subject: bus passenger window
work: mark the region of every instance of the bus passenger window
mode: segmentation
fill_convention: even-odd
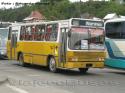
[[[45,40],[48,41],[50,40],[50,35],[52,31],[52,29],[51,25],[47,25],[47,27],[45,35]]]
[[[38,25],[36,26],[37,34],[37,40],[39,41],[43,41],[44,39],[45,27],[45,25]]]
[[[26,27],[24,26],[21,27],[20,36],[20,40],[25,40]]]
[[[47,29],[45,37],[46,41],[56,41],[57,40],[58,28],[58,24],[49,24],[51,25],[47,25]]]
[[[31,40],[31,26],[27,26],[26,29],[26,35],[25,40]]]
[[[32,39],[33,41],[36,40],[36,35],[35,37],[36,31],[35,26],[32,26],[31,29],[32,35]]]

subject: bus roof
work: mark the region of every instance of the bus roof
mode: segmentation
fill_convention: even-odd
[[[84,20],[88,20],[95,21],[99,21],[103,22],[103,20],[94,19],[90,19],[82,18],[70,18],[73,19]]]
[[[13,25],[16,26],[27,25],[40,24],[44,24],[53,23],[57,23],[61,22],[59,23],[64,22],[69,22],[70,19],[65,19],[67,20],[61,20],[49,21],[44,21],[34,22],[26,23],[20,22],[14,23],[13,22],[11,26]]]
[[[13,23],[11,26],[35,25],[34,24],[37,25],[37,24],[59,23],[60,22],[66,21],[66,20],[59,20],[59,21],[48,21],[48,22],[32,22],[32,23]],[[67,20],[68,21],[68,20]]]
[[[116,19],[111,19],[106,21],[105,24],[111,22],[121,22],[125,21],[125,18],[114,18]]]
[[[44,24],[53,23],[57,23],[68,22],[72,20],[72,19],[85,20],[100,21],[101,21],[103,20],[90,19],[78,18],[69,18],[71,19],[62,20],[50,21],[42,22],[38,22],[26,23],[12,23],[11,27],[12,26],[18,26],[29,25],[33,25],[36,24],[34,25],[40,24]]]

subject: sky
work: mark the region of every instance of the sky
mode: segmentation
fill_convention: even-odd
[[[39,1],[41,0],[0,0],[0,8],[5,8],[3,7],[7,8],[14,7],[14,6],[16,2],[21,3],[34,3]],[[81,1],[79,0],[69,0],[72,2]],[[87,1],[89,0],[87,0],[80,0],[84,2]],[[101,1],[102,0],[100,0],[100,1]],[[7,4],[8,3],[10,4]]]

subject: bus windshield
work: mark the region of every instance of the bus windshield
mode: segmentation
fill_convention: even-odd
[[[81,27],[72,27],[71,30],[71,36],[69,38],[69,48],[73,50],[81,50],[96,49],[104,49],[104,30],[100,28],[95,28]]]
[[[105,25],[106,37],[113,39],[125,39],[125,22],[124,21],[122,22],[110,22]]]

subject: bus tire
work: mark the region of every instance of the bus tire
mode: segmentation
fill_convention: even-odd
[[[25,67],[26,65],[26,63],[24,63],[24,58],[22,53],[20,54],[19,55],[19,65]]]
[[[82,73],[87,73],[88,69],[89,68],[79,68],[79,71]]]
[[[49,63],[48,67],[49,65],[49,70],[52,72],[56,73],[57,71],[56,65],[56,61],[54,57],[50,57],[49,59]]]

